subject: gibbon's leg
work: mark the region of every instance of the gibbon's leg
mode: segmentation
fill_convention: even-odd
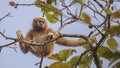
[[[21,42],[19,42],[20,48],[22,52],[25,54],[26,53],[28,52],[28,47],[27,44]],[[29,41],[33,39],[31,38],[32,36],[31,36],[31,31],[28,32],[25,38],[23,38],[23,40]],[[16,32],[19,33],[19,31]],[[21,35],[23,35],[21,34]],[[22,37],[23,37],[23,36]]]

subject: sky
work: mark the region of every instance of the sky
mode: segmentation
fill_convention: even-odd
[[[1,18],[7,14],[10,13],[11,17],[7,17],[1,21],[0,22],[0,31],[4,31],[5,29],[5,35],[8,35],[6,36],[16,38],[16,32],[17,30],[21,30],[23,35],[25,36],[28,31],[32,28],[31,24],[33,19],[37,17],[41,17],[42,16],[42,12],[41,12],[40,8],[38,8],[34,6],[20,6],[16,9],[10,6],[9,3],[12,0],[0,0],[0,18]],[[20,50],[18,43],[16,43],[17,48],[15,52],[13,49],[9,48],[3,48],[0,54],[0,68],[38,68],[38,66],[33,65],[41,60],[37,57],[33,55],[29,52],[28,54],[23,54]],[[65,27],[62,31],[63,33],[78,34],[88,35],[90,31],[90,30],[87,25],[86,27],[85,24],[77,23],[76,23]],[[23,4],[27,4],[27,3],[29,4],[34,3],[34,0],[13,0],[14,2]],[[68,47],[60,46],[56,44],[55,45],[55,49],[53,53],[56,53],[63,49],[68,49],[72,47]],[[8,43],[12,41],[4,39],[1,35],[0,38],[0,45],[3,45]],[[81,47],[74,47],[71,49],[77,49],[77,54],[73,54],[76,55],[80,55],[83,51],[84,53],[84,49]],[[55,29],[53,30],[57,30],[59,27],[60,23],[52,24],[49,23],[48,25],[49,27]],[[45,58],[43,64],[43,66],[49,65],[48,66],[53,62],[55,61],[51,60],[48,60],[50,59]],[[104,65],[104,68],[108,67],[107,66],[107,65],[108,64]],[[92,64],[93,67],[96,67],[94,66],[96,65]],[[108,62],[107,60],[104,61]],[[12,46],[14,46],[13,44]]]

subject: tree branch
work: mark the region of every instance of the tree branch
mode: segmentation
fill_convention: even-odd
[[[78,65],[84,55],[90,51],[91,50],[86,50],[88,51],[83,52],[80,56],[75,66],[75,68],[77,68]]]
[[[0,18],[0,21],[9,16],[10,16],[11,13],[9,13],[4,16],[5,17]]]

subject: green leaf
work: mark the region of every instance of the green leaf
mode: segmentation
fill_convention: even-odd
[[[85,22],[87,24],[91,24],[90,21],[91,23],[91,18],[89,17],[90,16],[85,13],[82,13],[81,15],[83,22]]]
[[[49,4],[47,4],[45,8],[44,6],[42,9],[44,12],[46,17],[49,22],[54,24],[55,23],[58,21],[59,17],[61,14],[61,10],[58,9]]]
[[[120,18],[120,10],[118,10],[114,12],[111,14],[111,17],[116,18]]]
[[[79,56],[74,56],[70,61],[72,68],[74,68],[79,58]],[[79,61],[79,63],[78,66],[80,63]]]
[[[120,25],[116,25],[115,27],[115,25],[111,25],[110,29],[113,34],[115,34],[119,35],[120,33]]]
[[[59,9],[55,7],[50,4],[46,4],[45,2],[40,0],[37,0],[35,1],[36,7],[42,8],[41,9],[45,14],[46,17],[49,22],[54,24],[55,23],[58,21],[59,17],[62,13],[60,9],[59,11]]]
[[[81,63],[79,66],[79,68],[91,68],[85,64],[86,63]]]
[[[118,44],[116,40],[113,38],[109,38],[107,41],[108,46],[113,50],[116,50],[118,48]]]
[[[67,50],[62,50],[58,53],[59,57],[63,59],[65,61],[71,56],[73,52],[76,52],[76,50],[70,49],[65,49]]]
[[[86,50],[89,50],[90,48],[89,44],[85,44],[84,46],[83,44],[83,48]]]
[[[60,55],[56,54],[52,54],[52,55],[48,57],[48,59],[57,60],[55,61],[61,62],[64,60],[58,56]]]
[[[111,24],[110,29],[106,29],[106,35],[110,35],[108,34],[113,35],[119,36],[120,34],[120,25],[112,25]]]
[[[98,49],[98,53],[99,57],[103,57],[109,60],[111,60],[111,59],[113,55],[113,53],[108,47],[102,46]]]
[[[51,64],[49,68],[71,68],[71,65],[68,63],[56,62],[52,64]]]
[[[53,24],[57,22],[59,18],[59,15],[54,13],[53,11],[49,11],[51,12],[46,12],[45,15],[48,21]]]

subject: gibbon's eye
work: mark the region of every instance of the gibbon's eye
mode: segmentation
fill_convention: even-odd
[[[45,22],[40,20],[39,23],[39,24],[43,24]]]

